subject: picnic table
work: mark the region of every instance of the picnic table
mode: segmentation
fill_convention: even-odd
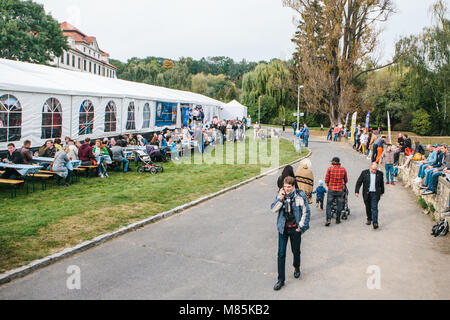
[[[0,168],[8,168],[13,169],[18,172],[21,176],[26,176],[30,174],[34,174],[36,173],[44,167],[37,165],[13,164],[12,164],[0,162]]]
[[[44,163],[49,164],[53,162],[54,160],[54,158],[44,157],[33,157],[32,161],[38,163]],[[74,169],[80,167],[82,161],[80,160],[72,160],[70,161]]]

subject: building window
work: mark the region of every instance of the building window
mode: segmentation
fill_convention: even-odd
[[[0,97],[0,142],[19,141],[21,137],[21,133],[22,111],[21,105],[17,98],[11,95],[7,94]]]
[[[70,65],[70,55],[71,54],[67,53],[66,62],[67,65]]]
[[[72,65],[75,69],[75,57],[73,54],[72,59]]]
[[[84,62],[84,71],[87,71],[87,63],[85,59]]]
[[[63,51],[63,54],[61,56],[60,61],[61,59],[61,64],[64,64],[64,57],[65,53]]]
[[[89,100],[84,100],[80,107],[79,120],[79,135],[92,134],[94,126],[93,127],[94,117],[94,107],[91,101]]]
[[[116,106],[114,102],[110,101],[107,105],[105,109],[105,128],[104,132],[115,132],[116,130]]]
[[[89,71],[91,74],[92,70],[92,63],[93,62],[89,61]]]
[[[78,69],[81,69],[81,58],[78,58]]]
[[[60,138],[62,134],[62,108],[60,103],[57,99],[53,98],[49,98],[45,103],[43,107],[42,114],[42,124],[41,139],[45,139]]]
[[[101,67],[99,64],[98,69],[98,73],[100,76],[101,72]]]
[[[144,106],[143,111],[143,129],[147,129],[150,128],[150,107],[148,103],[147,102]]]
[[[135,122],[135,107],[134,102],[130,102],[128,109],[128,114],[126,126],[126,130],[134,130],[136,129]]]

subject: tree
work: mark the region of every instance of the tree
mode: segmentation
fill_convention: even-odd
[[[341,123],[347,111],[358,105],[357,88],[355,84],[359,77],[365,73],[382,67],[371,68],[363,64],[366,59],[374,50],[376,45],[376,39],[379,33],[376,28],[376,24],[387,20],[393,11],[392,0],[283,0],[284,5],[293,9],[299,14],[298,28],[293,41],[296,45],[296,51],[294,58],[296,65],[296,76],[298,83],[304,85],[304,98],[309,111],[323,113],[328,115],[332,124],[336,125]],[[396,56],[391,64],[399,59]]]
[[[46,15],[43,6],[30,1],[10,0],[2,0],[0,7],[0,57],[8,59],[18,60],[28,62],[45,64],[51,61],[55,56],[59,57],[67,47],[67,39],[62,33],[58,22],[49,15]]]
[[[259,96],[267,95],[274,99],[275,109],[276,112],[280,106],[286,106],[288,102],[288,92],[290,87],[291,87],[289,70],[285,62],[275,59],[268,64],[264,63],[258,64],[255,70],[244,75],[242,86],[241,102],[245,105],[253,106],[257,105]],[[272,115],[274,117],[278,116],[278,112]]]

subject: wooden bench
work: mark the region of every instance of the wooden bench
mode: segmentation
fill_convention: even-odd
[[[87,178],[88,174],[91,178],[93,176],[93,172],[96,170],[98,170],[98,166],[94,165],[81,165],[79,168],[87,170],[86,175]]]
[[[40,171],[36,174],[28,174],[27,177],[30,177],[32,181],[33,187],[33,192],[35,191],[34,180],[37,179],[41,181],[42,185],[42,190],[46,190],[47,184],[46,185],[47,180],[51,179],[54,177],[55,173],[50,171]],[[49,173],[44,173],[44,172],[48,172]]]
[[[22,180],[3,179],[2,179],[0,179],[0,184],[4,184],[8,185],[12,187],[11,190],[11,199],[12,199],[17,196],[17,187],[20,183],[21,184],[25,182]]]
[[[79,168],[74,168],[73,173],[74,171],[74,176],[76,179],[76,181],[80,181],[79,180],[81,174],[86,172],[87,170],[86,168],[82,168],[78,167]]]

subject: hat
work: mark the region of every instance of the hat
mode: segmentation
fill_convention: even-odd
[[[340,159],[338,157],[334,157],[331,162],[335,163],[340,164]]]
[[[323,186],[324,184],[323,180],[319,180],[318,184],[319,182],[319,186]]]
[[[438,144],[433,145],[433,148],[436,148],[442,145],[438,143]]]

